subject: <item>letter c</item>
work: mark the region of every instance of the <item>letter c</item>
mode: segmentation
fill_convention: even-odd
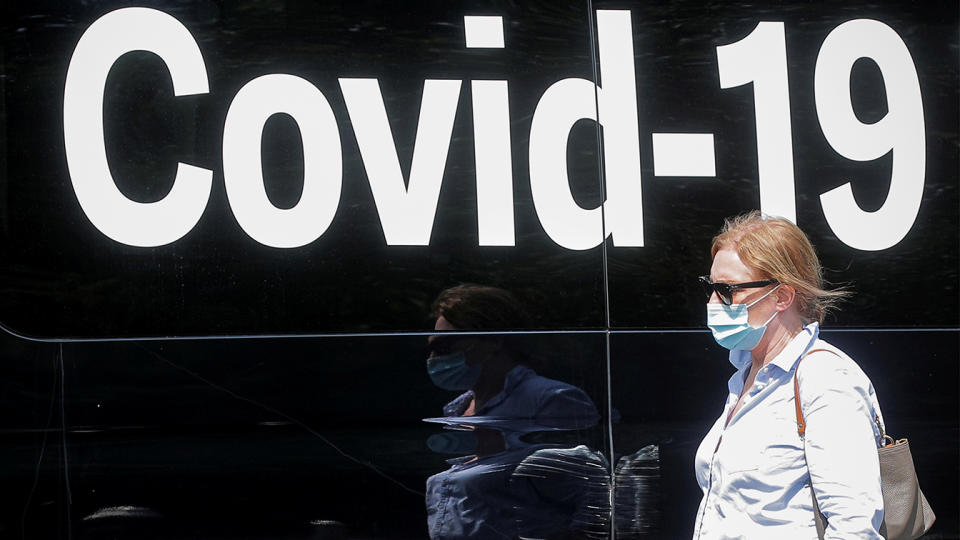
[[[123,8],[108,13],[93,23],[80,38],[68,67],[64,95],[64,138],[68,170],[80,206],[96,228],[112,239],[124,244],[141,247],[156,247],[176,241],[188,233],[197,223],[206,207],[212,187],[212,170],[179,163],[172,189],[162,200],[150,203],[131,201],[119,191],[110,172],[106,154],[103,120],[104,88],[109,71],[118,58],[129,52],[143,50],[159,55],[168,68],[176,96],[209,93],[204,61],[195,39],[177,19],[160,11],[147,8]]]

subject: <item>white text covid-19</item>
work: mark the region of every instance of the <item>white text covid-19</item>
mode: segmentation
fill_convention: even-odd
[[[644,231],[638,103],[631,15],[628,10],[597,10],[596,21],[600,82],[568,77],[551,84],[541,96],[532,117],[529,138],[529,182],[535,210],[545,232],[558,245],[575,251],[596,247],[609,236],[615,247],[643,247]],[[918,213],[924,184],[925,154],[923,111],[917,72],[905,43],[892,28],[876,20],[856,19],[837,26],[823,42],[817,61],[814,84],[817,112],[825,139],[838,154],[853,161],[868,161],[894,154],[888,194],[881,208],[866,212],[856,204],[849,182],[820,195],[820,202],[828,224],[841,241],[860,250],[883,250],[900,242],[911,228]],[[105,144],[103,114],[105,86],[110,69],[122,55],[136,50],[153,52],[166,64],[176,97],[210,92],[205,62],[195,38],[179,20],[161,11],[147,8],[124,8],[104,14],[83,33],[70,60],[64,92],[64,141],[70,178],[81,207],[94,226],[111,239],[130,246],[155,247],[175,242],[195,227],[207,207],[214,171],[180,162],[170,192],[158,202],[143,203],[129,199],[117,187],[110,171]],[[263,74],[246,83],[233,97],[224,122],[222,148],[223,177],[230,207],[241,228],[258,243],[278,248],[296,248],[313,242],[327,231],[339,207],[343,177],[343,158],[338,124],[327,98],[313,83],[288,73]],[[404,179],[378,79],[340,77],[339,81],[387,245],[429,245],[463,80],[424,79],[409,177]],[[766,213],[797,220],[784,24],[763,21],[743,40],[716,48],[721,89],[753,83],[756,114],[759,206]],[[478,246],[513,246],[515,242],[512,151],[507,80],[471,80],[477,200]],[[268,118],[287,113],[298,125],[304,149],[301,199],[291,208],[278,208],[270,202],[264,184],[261,156],[262,133]],[[586,118],[602,125],[602,155],[605,202],[595,208],[581,208],[571,193],[566,160],[567,144],[573,125]],[[654,174],[660,176],[716,176],[712,133],[653,133]],[[848,81],[854,61],[869,57],[882,71],[889,111],[879,122],[865,124],[854,114]],[[499,16],[468,16],[464,18],[466,48],[504,48],[503,23]]]

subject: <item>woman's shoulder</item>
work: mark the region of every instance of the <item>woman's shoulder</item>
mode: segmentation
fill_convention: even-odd
[[[810,347],[810,351],[798,366],[796,374],[799,385],[801,402],[806,413],[815,414],[817,410],[828,411],[820,414],[833,415],[841,414],[843,410],[858,415],[864,415],[869,419],[876,440],[880,441],[883,418],[876,392],[870,379],[855,361],[843,351],[824,341],[819,339]]]
[[[853,359],[842,350],[823,340],[817,339],[798,365],[797,372],[797,377],[801,386],[805,381],[809,385],[815,385],[823,388],[858,387],[865,389],[872,387],[872,383],[854,359]]]
[[[595,406],[591,399],[584,390],[571,384],[539,375],[531,370],[529,376],[524,378],[522,391],[528,393],[537,402],[533,406],[537,417],[559,416],[564,417],[592,417],[598,414]]]

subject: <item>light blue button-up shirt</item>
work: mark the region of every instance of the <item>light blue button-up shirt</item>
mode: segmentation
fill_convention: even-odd
[[[884,516],[877,449],[881,434],[874,417],[883,423],[872,383],[855,362],[838,349],[819,339],[818,323],[806,326],[773,361],[759,371],[738,412],[725,424],[741,393],[752,362],[750,351],[730,351],[730,361],[738,370],[728,381],[729,392],[724,409],[700,445],[695,460],[696,477],[703,493],[693,533],[694,539],[817,539],[810,488],[811,482],[821,510],[828,520],[826,539],[881,539],[879,530]],[[801,362],[798,376],[801,404],[807,426],[805,440],[798,435],[794,399],[793,375],[802,354],[817,349],[832,351],[811,353]]]

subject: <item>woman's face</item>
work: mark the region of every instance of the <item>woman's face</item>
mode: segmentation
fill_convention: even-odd
[[[744,264],[735,250],[726,248],[717,252],[711,267],[710,277],[711,281],[731,284],[767,280],[759,271]],[[749,309],[749,323],[753,326],[760,326],[776,311],[777,294],[771,294]],[[738,304],[749,304],[769,292],[774,285],[770,285],[765,287],[734,290],[733,295],[733,303]],[[715,291],[709,299],[709,303],[720,303],[721,301]]]
[[[440,315],[437,319],[435,323],[435,331],[453,331],[458,330],[455,326],[445,319],[444,315]]]
[[[430,358],[453,352],[463,352],[466,358],[467,365],[473,365],[483,360],[480,348],[476,346],[481,340],[475,336],[456,335],[452,336],[434,335],[428,336],[428,343],[431,350]],[[437,331],[456,331],[460,330],[442,315],[436,320],[434,328]]]
[[[462,340],[461,336],[444,336],[435,334],[428,337],[428,344],[430,347],[430,353],[429,358],[432,358],[453,352],[455,348],[453,344]],[[458,329],[448,321],[442,315],[436,320],[434,329],[437,331],[457,331]],[[443,342],[443,346],[437,346],[434,344],[439,344]]]

